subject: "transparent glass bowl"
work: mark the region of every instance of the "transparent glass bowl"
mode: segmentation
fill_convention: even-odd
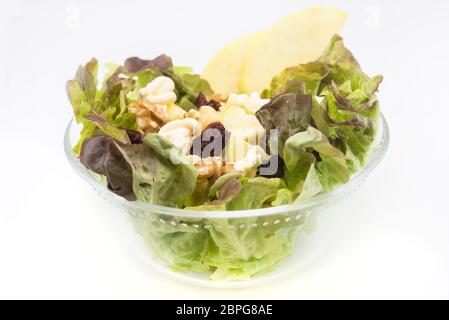
[[[339,228],[342,224],[341,218],[329,207],[350,194],[362,185],[367,176],[381,161],[388,147],[389,139],[389,131],[385,118],[381,116],[378,134],[374,142],[364,168],[352,176],[349,182],[327,193],[319,195],[298,204],[251,210],[235,211],[195,211],[166,207],[139,202],[130,202],[109,191],[100,177],[83,166],[72,150],[79,136],[80,128],[72,119],[67,128],[64,139],[65,154],[75,171],[95,189],[100,196],[127,212],[134,228],[126,231],[131,235],[131,248],[147,263],[153,267],[180,280],[186,280],[198,284],[217,287],[238,287],[252,285],[297,271],[309,264],[322,254],[339,233]],[[257,260],[262,254],[255,256],[247,253],[256,250],[251,246],[258,245],[246,240],[252,232],[259,232],[265,237],[281,233],[287,237],[286,244],[287,259],[279,259],[271,271],[257,274],[250,279],[226,281],[210,280],[211,272],[203,272],[183,270],[183,255],[196,254],[189,251],[192,247],[198,245],[198,241],[209,241],[211,230],[218,236],[223,233],[235,239],[235,244],[242,252],[239,258],[244,263],[254,262],[255,271],[258,267]],[[181,235],[186,232],[198,235],[184,243],[182,241],[172,242],[164,238],[167,234]],[[128,225],[123,228],[131,229]]]

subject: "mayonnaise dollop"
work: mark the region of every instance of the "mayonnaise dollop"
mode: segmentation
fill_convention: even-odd
[[[175,146],[182,151],[183,154],[187,154],[189,152],[192,145],[193,138],[200,134],[200,125],[198,121],[192,118],[186,118],[181,120],[174,120],[162,126],[158,133],[164,138],[171,142]]]

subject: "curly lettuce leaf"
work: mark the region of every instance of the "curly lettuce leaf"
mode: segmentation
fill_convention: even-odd
[[[133,190],[133,179],[132,168],[123,156],[117,144],[113,138],[105,135],[96,135],[88,138],[83,142],[80,153],[80,160],[82,164],[95,173],[106,176],[108,189],[130,201],[137,200]]]
[[[166,70],[172,68],[173,64],[171,58],[165,54],[161,54],[153,59],[143,59],[136,57],[131,57],[125,60],[124,66],[127,71],[131,73],[136,73],[144,70],[151,69]]]
[[[111,65],[109,73],[105,78],[102,88],[98,92],[98,99],[97,97],[99,111],[97,113],[106,119],[115,126],[120,128],[134,130],[138,130],[135,115],[129,112],[127,108],[130,102],[126,99],[129,92],[133,91],[136,86],[136,82],[131,78],[122,78],[121,76],[126,74],[125,68],[121,66]]]
[[[328,83],[332,80],[339,84],[345,83],[346,81],[350,81],[353,89],[359,88],[369,78],[363,72],[358,62],[351,52],[344,46],[343,40],[339,35],[334,35],[324,52],[317,61],[319,61],[327,65],[329,69],[329,74],[325,81]]]
[[[289,89],[289,83],[301,83],[307,93],[312,95],[312,105],[310,113],[312,120],[311,125],[317,128],[328,137],[332,144],[343,152],[351,172],[357,171],[363,164],[376,133],[379,116],[379,105],[375,94],[384,77],[379,75],[369,78],[362,70],[354,55],[345,47],[341,36],[335,35],[324,52],[316,61],[288,68],[273,78],[270,88],[264,91],[265,97],[275,97],[271,100],[277,99],[276,95],[281,95]]]
[[[95,103],[97,91],[97,84],[98,64],[97,60],[94,58],[83,66],[79,67],[75,75],[74,79],[67,81],[66,86],[66,92],[71,103],[74,115],[77,122],[83,124],[83,128],[80,134],[80,140],[74,148],[73,151],[78,154],[80,151],[82,143],[86,138],[92,135],[96,132],[96,126],[84,119],[84,116],[89,114],[95,110]]]
[[[72,103],[73,111],[77,120],[81,122],[83,116],[93,111],[95,107],[95,102],[97,90],[97,84],[98,64],[97,60],[94,58],[83,66],[79,67],[73,80],[69,80],[66,84],[66,89],[69,99]]]
[[[126,59],[124,63],[124,68],[128,77],[135,78],[136,82],[134,88],[126,93],[126,98],[130,103],[137,102],[139,95],[139,90],[145,87],[154,79],[159,76],[165,75],[167,73],[173,68],[173,64],[171,58],[164,54],[162,54],[153,59],[142,59],[138,57],[131,57]]]
[[[182,67],[174,66],[170,58],[164,54],[151,60],[146,60],[135,57],[129,58],[125,61],[125,67],[129,74],[138,78],[137,84],[134,90],[130,92],[127,96],[131,101],[136,101],[138,97],[138,91],[145,86],[155,78],[162,75],[171,78],[175,84],[175,92],[177,96],[176,104],[187,111],[191,109],[197,109],[195,102],[200,93],[207,95],[213,94],[213,92],[208,82],[196,74],[194,74],[192,69],[188,67]]]
[[[310,94],[305,94],[301,86],[297,87],[296,92],[292,92],[291,83],[287,83],[288,87],[287,92],[279,95],[273,98],[256,112],[256,117],[264,128],[270,143],[270,148],[271,154],[282,154],[285,142],[288,138],[296,133],[304,130],[309,126],[311,117],[310,112],[312,108],[312,98]],[[273,132],[277,134],[273,138]]]

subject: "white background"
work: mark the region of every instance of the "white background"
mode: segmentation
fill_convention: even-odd
[[[345,40],[368,74],[384,73],[385,79],[379,94],[382,110],[391,126],[391,145],[386,157],[361,189],[334,209],[348,213],[351,217],[340,238],[333,245],[329,253],[295,276],[253,288],[224,290],[203,288],[177,282],[150,269],[130,253],[120,237],[123,214],[100,198],[71,169],[63,153],[62,136],[72,113],[64,92],[65,81],[72,77],[78,65],[95,55],[101,62],[114,61],[121,62],[128,56],[152,57],[163,52],[171,55],[177,65],[191,65],[199,72],[212,54],[226,43],[242,35],[268,26],[296,9],[310,5],[311,1],[108,1],[1,1],[0,10],[0,298],[237,298],[266,298],[449,298],[449,196],[448,192],[449,62],[449,1],[328,1],[348,12],[350,19],[343,33]]]

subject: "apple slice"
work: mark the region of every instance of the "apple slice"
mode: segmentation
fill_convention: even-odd
[[[251,144],[258,144],[262,138],[265,132],[264,129],[254,114],[248,114],[244,108],[236,106],[225,106],[221,111],[222,124],[223,124],[225,128],[231,132],[231,135],[237,136]]]
[[[232,135],[226,145],[225,154],[225,161],[228,162],[234,163],[243,159],[251,147],[252,145],[243,139],[239,136],[230,134]]]
[[[186,111],[177,105],[176,104],[172,104],[167,106],[167,114],[168,112],[167,122],[180,119],[183,119],[186,112]]]
[[[258,33],[254,33],[243,37],[233,42],[226,46],[218,52],[215,55],[210,61],[203,72],[202,77],[208,81],[214,91],[226,95],[233,93],[238,93],[241,73],[243,65],[249,50],[253,46],[255,41],[259,38],[257,37]]]
[[[325,49],[331,38],[335,34],[339,33],[346,21],[347,15],[343,12],[337,9],[329,7],[314,7],[297,12],[285,18],[268,30],[260,34],[253,39],[251,48],[248,53],[242,70],[239,91],[248,93],[256,91],[260,92],[269,86],[273,77],[285,68],[295,65],[309,62],[318,58]]]

